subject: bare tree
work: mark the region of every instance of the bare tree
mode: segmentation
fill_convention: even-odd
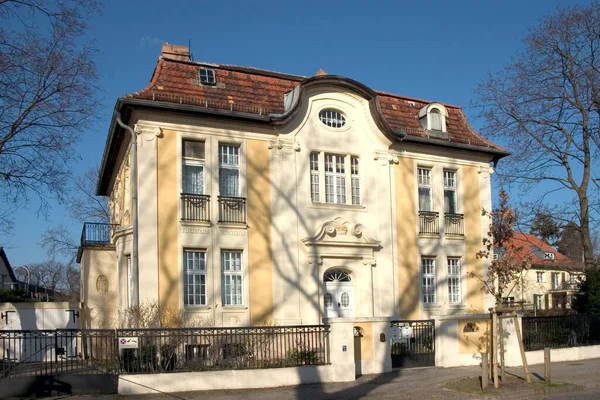
[[[71,219],[78,223],[88,222],[109,223],[109,212],[107,198],[94,195],[99,172],[98,168],[91,168],[74,181],[70,191],[71,196],[67,204],[67,210]],[[50,257],[62,256],[74,259],[79,246],[79,238],[72,233],[66,224],[61,224],[45,231],[42,237],[42,245],[46,250]]]
[[[500,174],[510,182],[520,184],[523,189],[534,190],[541,200],[556,190],[566,190],[576,201],[575,214],[567,219],[578,220],[585,262],[588,267],[593,264],[593,254],[590,233],[591,214],[597,201],[594,197],[598,192],[590,186],[597,185],[598,168],[594,165],[600,145],[600,3],[595,2],[586,7],[559,8],[555,16],[545,18],[540,25],[534,28],[524,40],[526,50],[516,56],[514,61],[502,71],[489,77],[480,83],[477,91],[479,99],[476,105],[480,106],[486,122],[484,134],[495,139],[504,138],[514,153],[510,161],[501,166]]]
[[[71,262],[61,262],[51,259],[43,262],[29,265],[29,276],[30,290],[35,291],[41,294],[48,294],[55,300],[79,301],[79,288],[80,284],[79,269]],[[24,270],[19,269],[16,273],[18,279],[22,282],[26,282],[27,276]]]
[[[72,172],[70,164],[77,156],[74,146],[87,126],[92,122],[98,108],[96,93],[97,74],[93,47],[81,43],[81,37],[85,31],[88,18],[99,10],[94,0],[0,0],[0,228],[6,234],[12,225],[11,214],[15,209],[28,204],[30,194],[36,195],[40,203],[40,210],[46,211],[48,198],[64,196],[67,181]]]

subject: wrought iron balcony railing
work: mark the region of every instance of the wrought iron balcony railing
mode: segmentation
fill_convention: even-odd
[[[218,196],[219,210],[219,218],[218,222],[223,223],[235,223],[246,224],[246,198],[238,197],[234,197]]]
[[[439,235],[439,213],[430,211],[419,211],[419,234],[428,234]]]
[[[208,195],[181,193],[181,208],[182,212],[181,219],[183,221],[206,222],[210,222],[210,196]]]
[[[464,236],[464,215],[460,214],[446,213],[444,216],[444,231],[446,236]]]
[[[91,223],[87,222],[84,223],[80,242],[81,246],[87,245],[100,246],[111,245],[112,243],[111,238],[114,231],[119,225],[115,224],[97,223]]]

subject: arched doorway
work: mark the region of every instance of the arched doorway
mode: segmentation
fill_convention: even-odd
[[[326,318],[345,317],[354,317],[354,295],[352,276],[346,271],[339,269],[333,269],[325,272],[323,279],[325,284],[324,304],[325,314]]]

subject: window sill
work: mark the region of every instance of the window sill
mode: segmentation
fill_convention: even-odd
[[[206,305],[184,305],[184,310],[187,311],[195,311],[193,312],[202,311],[206,311],[211,310],[211,307]]]
[[[243,305],[223,305],[222,307],[224,311],[244,311],[248,310],[248,307]]]
[[[209,221],[187,221],[181,220],[180,222],[182,226],[204,227],[211,227],[214,225]]]
[[[459,235],[444,235],[445,239],[450,240],[455,240],[464,241],[466,240],[466,236],[462,235],[458,236]]]
[[[437,304],[432,304],[426,303],[428,304],[423,304],[424,309],[441,309],[442,306],[441,305],[436,303]]]
[[[315,202],[311,202],[310,208],[329,209],[342,209],[360,211],[366,211],[366,207],[363,205],[351,205],[347,204],[329,203]]]
[[[440,235],[439,234],[423,233],[419,233],[419,237],[422,238],[430,238],[439,239],[440,237]]]
[[[222,222],[218,222],[217,225],[218,226],[221,228],[228,228],[247,229],[248,227],[249,226],[245,223],[240,223]]]
[[[466,308],[466,304],[462,304],[463,303],[459,304],[448,304],[448,308],[453,309],[464,309]]]

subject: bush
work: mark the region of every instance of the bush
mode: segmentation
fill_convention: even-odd
[[[0,289],[0,302],[12,302],[10,303],[19,302],[32,302],[35,300],[28,296],[27,292],[22,290]]]

